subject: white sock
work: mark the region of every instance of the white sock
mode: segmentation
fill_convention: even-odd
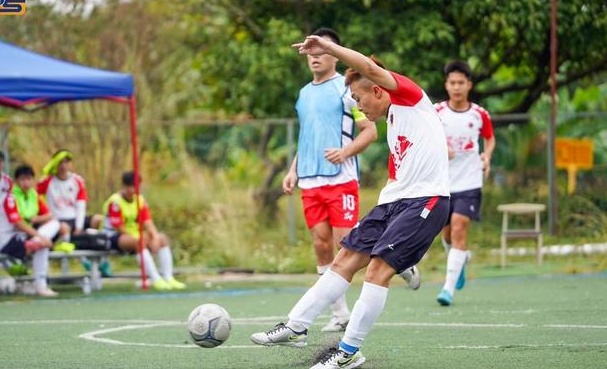
[[[326,308],[340,297],[344,295],[351,284],[338,274],[329,269],[317,281],[299,300],[292,309],[288,316],[289,320],[287,326],[297,332],[299,332],[309,328],[318,315]]]
[[[388,288],[367,282],[364,282],[361,293],[353,308],[350,320],[343,337],[342,342],[351,347],[358,348],[369,333],[375,322],[383,310],[388,296]]]
[[[34,283],[37,290],[39,290],[47,288],[47,276],[49,264],[49,254],[50,250],[47,248],[43,248],[33,253],[32,258],[32,265],[34,277]]]
[[[332,304],[330,306],[332,313],[332,315],[341,319],[345,319],[349,317],[350,313],[345,295],[340,297]],[[317,266],[317,271],[319,275],[323,275],[329,269],[331,265]]]
[[[445,283],[443,289],[447,290],[453,296],[455,290],[455,286],[464,265],[466,261],[467,255],[467,251],[451,248],[448,255],[446,276]]]
[[[57,235],[60,226],[58,221],[56,220],[52,220],[40,226],[37,231],[41,235],[47,238],[52,239]]]
[[[332,304],[330,306],[332,313],[332,315],[341,319],[345,319],[349,318],[350,314],[349,308],[348,307],[346,298],[345,294],[340,297]]]
[[[326,271],[330,269],[331,264],[327,264],[329,265],[325,265],[321,266],[317,265],[317,272],[319,275],[323,275]]]
[[[151,280],[153,282],[161,278],[157,270],[152,256],[147,248],[142,251],[142,252],[137,254],[137,258],[140,266],[143,258],[143,264],[145,268],[145,273]]]
[[[441,237],[441,241],[444,248],[446,254],[448,255],[452,245],[451,244],[447,242],[445,238]]]
[[[173,278],[173,258],[171,249],[168,245],[160,248],[157,254],[159,263],[159,267],[163,277],[167,280]]]

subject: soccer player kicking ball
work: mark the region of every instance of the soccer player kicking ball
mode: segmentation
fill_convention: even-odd
[[[316,55],[329,54],[339,59],[351,68],[346,72],[346,82],[360,110],[372,121],[387,117],[387,141],[390,151],[390,170],[392,178],[381,191],[378,203],[342,241],[343,248],[337,254],[331,266],[292,308],[286,324],[281,323],[271,330],[253,334],[250,339],[257,344],[270,346],[277,345],[300,347],[307,346],[307,329],[322,311],[348,290],[354,273],[367,266],[362,292],[353,307],[349,323],[338,347],[328,353],[311,369],[359,367],[366,360],[359,349],[384,307],[391,278],[418,263],[446,222],[449,208],[448,152],[443,127],[431,101],[420,87],[408,78],[383,68],[380,62],[317,36],[308,36],[304,41],[293,45],[301,54]]]

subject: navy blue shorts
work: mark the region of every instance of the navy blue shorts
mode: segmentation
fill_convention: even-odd
[[[74,218],[72,219],[59,219],[60,222],[66,223],[70,226],[72,235],[76,227],[76,219]],[[82,229],[86,229],[90,227],[92,216],[88,215],[86,217],[85,215],[84,228]]]
[[[14,234],[11,238],[0,250],[0,252],[11,257],[22,260],[26,258],[27,252],[25,246],[26,235],[22,234]]]
[[[437,234],[441,231],[447,220],[449,208],[449,197],[423,197],[411,199],[403,199],[390,203],[375,206],[341,242],[344,247],[350,250],[380,257],[399,273],[417,264],[429,248]]]
[[[452,214],[455,213],[463,215],[475,221],[480,221],[480,209],[482,197],[482,193],[480,188],[469,190],[459,192],[451,193],[451,200],[448,220],[446,224],[450,224],[450,219]]]
[[[120,235],[120,234],[116,232],[114,233],[110,233],[109,236],[110,243],[111,247],[111,249],[119,251],[122,251],[119,246],[118,239],[119,241]]]

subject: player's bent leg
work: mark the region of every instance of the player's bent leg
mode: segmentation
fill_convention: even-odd
[[[260,332],[252,334],[251,341],[259,345],[270,346],[279,346],[302,347],[307,346],[307,329],[297,332],[287,326],[283,323],[279,323],[274,328],[264,332]]]
[[[467,242],[467,236],[469,227],[471,220],[469,216],[453,212],[451,219],[451,234],[453,247],[466,253],[465,258],[457,279],[455,287],[457,290],[461,290],[464,286],[466,281],[466,265],[468,261]]]
[[[318,266],[329,265],[331,264],[335,255],[335,247],[333,243],[333,238],[332,229],[327,220],[318,223],[310,228],[313,244]]]
[[[387,299],[389,281],[395,275],[395,270],[383,260],[377,257],[370,260],[365,277],[365,281],[360,295],[353,308],[351,321],[348,325],[345,333],[337,349],[333,349],[311,368],[313,369],[356,368],[362,365],[366,360],[359,349],[377,319],[383,310]]]
[[[330,305],[331,311],[331,317],[329,321],[321,330],[323,332],[337,332],[344,331],[350,319],[350,312],[345,295],[338,298],[335,302]],[[339,245],[342,238],[349,233],[350,228],[333,227],[332,231],[333,237],[333,248],[338,248]]]

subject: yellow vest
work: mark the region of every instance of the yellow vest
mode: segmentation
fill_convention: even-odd
[[[139,227],[137,220],[139,212],[137,210],[137,203],[134,199],[130,202],[123,198],[120,193],[115,193],[109,197],[104,204],[103,208],[105,212],[105,221],[108,222],[109,211],[109,207],[111,203],[119,204],[124,222],[124,228],[127,233],[137,238],[140,236]],[[142,195],[139,195],[139,201],[140,209],[145,207],[145,201]],[[112,228],[111,224],[106,224],[104,228]]]

